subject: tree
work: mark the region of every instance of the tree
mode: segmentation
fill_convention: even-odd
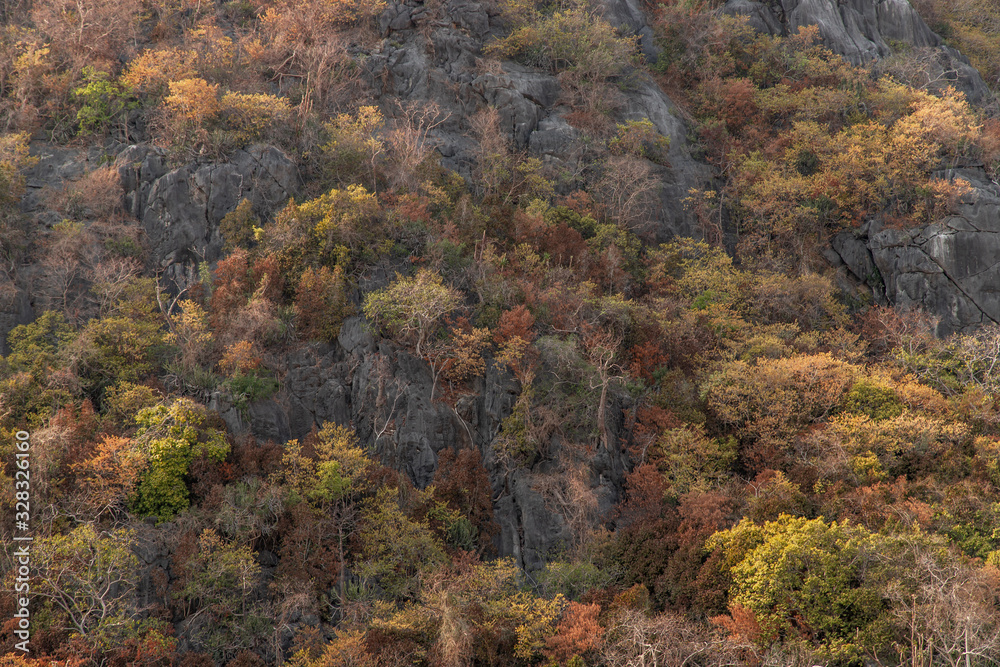
[[[370,293],[366,296],[363,309],[366,316],[377,324],[386,328],[402,340],[414,343],[416,355],[422,358],[424,345],[437,332],[442,317],[459,306],[462,298],[458,290],[444,285],[442,276],[426,269],[419,269],[415,277],[405,278],[398,273],[395,281],[385,288]]]
[[[107,67],[117,58],[128,42],[136,36],[142,4],[139,0],[48,0],[33,4],[32,18],[36,26],[51,38],[53,47],[77,64],[91,64],[100,63]]]
[[[760,626],[762,641],[804,641],[826,651],[831,658],[855,659],[865,651],[886,646],[890,637],[885,606],[879,586],[883,573],[879,554],[888,547],[886,540],[859,526],[816,519],[795,518],[783,513],[777,520],[759,525],[746,518],[731,529],[717,533],[708,540],[707,547],[721,549],[725,565],[733,579],[729,602],[751,611]]]
[[[312,340],[332,341],[338,334],[344,318],[353,313],[353,307],[347,296],[347,287],[342,266],[338,265],[332,270],[324,265],[317,270],[308,266],[303,273],[296,289],[295,308],[297,332],[303,337]]]
[[[105,435],[97,445],[93,456],[82,462],[72,464],[79,483],[79,499],[96,520],[108,514],[117,515],[126,511],[127,501],[134,492],[141,472],[147,461],[131,439],[115,436]]]
[[[591,389],[600,388],[600,397],[598,403],[597,421],[600,436],[598,444],[606,448],[610,446],[610,435],[607,423],[608,392],[611,385],[623,379],[623,371],[617,360],[623,337],[621,333],[609,328],[599,327],[587,333],[583,338],[582,343],[590,362],[594,367],[597,373],[597,380],[592,383]]]
[[[413,598],[419,590],[421,578],[445,561],[445,553],[426,523],[411,520],[401,509],[399,499],[399,489],[383,488],[365,504],[362,517],[364,529],[360,533],[359,539],[361,550],[357,571],[363,576],[373,579],[393,598]]]
[[[324,535],[312,546],[312,550],[321,550],[323,539],[335,533],[338,564],[336,579],[341,604],[344,600],[348,540],[353,536],[358,526],[360,513],[359,502],[369,489],[367,479],[375,464],[358,444],[356,435],[348,428],[328,423],[317,433],[310,436],[308,449],[296,440],[286,443],[281,469],[276,475],[276,480],[284,486],[289,504],[294,507],[293,520],[299,532],[308,531],[310,527],[320,528]],[[288,555],[288,559],[310,570],[312,554],[300,551]],[[328,564],[322,563],[322,569],[328,569]]]
[[[138,559],[130,550],[133,535],[131,531],[121,530],[110,533],[99,533],[92,524],[82,524],[65,535],[56,535],[37,541],[32,549],[32,572],[41,581],[36,593],[46,598],[66,614],[74,632],[84,635],[98,627],[107,620],[124,615],[128,610],[137,575]]]
[[[465,318],[460,318],[457,324],[449,324],[439,335],[432,337],[425,347],[424,357],[431,369],[432,381],[431,400],[433,400],[438,380],[443,376],[450,381],[462,382],[471,377],[481,375],[486,369],[482,354],[489,344],[490,332],[487,328],[472,327]]]
[[[216,462],[224,460],[229,450],[224,433],[213,426],[207,410],[189,399],[180,398],[168,405],[163,404],[141,410],[135,419],[139,427],[136,437],[148,461],[137,487],[133,502],[135,509],[143,515],[157,517],[161,520],[168,520],[176,513],[188,507],[189,501],[188,477],[192,462],[201,457]]]
[[[1000,573],[992,563],[984,567],[969,562],[933,537],[914,536],[900,541],[902,548],[885,553],[887,563],[901,574],[886,583],[887,596],[894,603],[893,610],[896,621],[903,631],[902,651],[908,652],[911,663],[946,667],[963,667],[995,661],[1000,649],[999,599],[997,595]]]
[[[183,586],[176,596],[197,610],[187,622],[202,614],[206,615],[194,634],[198,640],[220,660],[230,659],[242,650],[256,647],[270,632],[270,622],[260,611],[253,595],[260,581],[260,567],[249,546],[226,542],[213,530],[205,529],[199,537],[197,554],[184,564]]]

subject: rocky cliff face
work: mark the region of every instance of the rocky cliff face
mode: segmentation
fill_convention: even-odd
[[[521,389],[515,380],[491,364],[484,378],[476,382],[474,394],[461,397],[453,404],[429,400],[432,380],[426,364],[388,341],[375,339],[359,317],[346,320],[336,341],[329,345],[313,345],[300,349],[287,360],[281,390],[275,398],[253,404],[244,413],[227,403],[223,395],[216,395],[209,406],[221,412],[232,433],[251,433],[259,438],[279,441],[306,436],[313,427],[329,422],[353,426],[362,442],[371,442],[384,463],[406,473],[417,486],[424,487],[433,481],[440,452],[445,449],[477,448],[490,477],[496,519],[501,529],[497,544],[501,554],[513,556],[521,566],[533,571],[572,542],[573,535],[565,520],[538,490],[538,481],[548,473],[557,472],[558,445],[549,449],[549,458],[535,463],[530,469],[511,467],[497,457],[493,444]],[[620,424],[611,425],[615,443],[592,453],[586,463],[587,475],[600,512],[607,512],[618,499],[628,461],[620,446],[624,434]]]
[[[296,165],[283,153],[271,146],[254,146],[235,152],[227,162],[219,164],[191,164],[169,171],[163,150],[147,145],[137,145],[124,148],[114,161],[123,185],[126,210],[140,222],[148,242],[151,257],[164,269],[164,277],[181,288],[187,285],[200,261],[213,262],[219,258],[223,242],[218,230],[220,221],[244,199],[249,199],[258,213],[267,217],[298,191],[299,181]]]
[[[960,53],[943,44],[941,38],[930,29],[906,0],[727,0],[723,10],[729,14],[747,16],[752,26],[762,32],[785,36],[795,33],[800,27],[816,25],[825,45],[852,63],[859,65],[890,56],[895,47],[928,49],[928,66],[934,71],[932,77],[965,93],[970,102],[977,104],[989,99],[991,94],[981,76]]]
[[[572,172],[580,169],[582,134],[566,120],[571,108],[565,103],[557,76],[506,62],[500,71],[482,71],[476,63],[484,45],[502,29],[486,3],[452,0],[432,9],[420,0],[389,3],[379,22],[385,39],[366,61],[368,82],[383,100],[424,101],[436,103],[450,118],[434,132],[444,165],[468,176],[475,146],[467,119],[488,104],[499,111],[502,129],[517,148],[526,150],[553,166]],[[617,121],[650,119],[661,134],[670,138],[669,167],[655,169],[655,176],[660,182],[660,206],[656,209],[652,223],[656,235],[663,240],[675,235],[700,236],[695,220],[682,203],[691,188],[709,187],[713,177],[707,165],[693,158],[687,136],[687,128],[672,101],[646,76],[635,76],[635,81],[621,90],[625,103]],[[629,34],[637,35],[646,58],[654,62],[657,54],[652,32],[639,5],[633,0],[611,0],[603,5],[606,19]]]
[[[911,229],[885,228],[872,221],[856,231],[840,233],[834,240],[831,261],[836,265],[842,264],[853,277],[869,286],[876,300],[908,309],[921,309],[937,318],[937,334],[943,336],[959,331],[968,331],[984,323],[1000,321],[1000,199],[996,184],[988,180],[983,169],[963,169],[946,173],[941,176],[965,178],[973,187],[973,192],[958,205],[956,213],[926,227]]]
[[[384,461],[407,473],[418,486],[431,483],[443,448],[474,447],[481,452],[491,480],[501,553],[515,556],[521,565],[532,570],[572,539],[565,519],[547,503],[536,482],[554,467],[552,460],[512,471],[496,458],[492,446],[520,388],[514,380],[492,367],[471,394],[451,405],[430,401],[431,378],[426,364],[387,341],[375,339],[360,319],[349,319],[332,345],[304,347],[290,356],[281,372],[282,390],[275,398],[238,411],[220,393],[210,404],[223,415],[232,431],[280,441],[302,436],[325,421],[353,425],[364,442],[372,442]],[[385,39],[365,60],[368,81],[388,109],[395,100],[433,102],[451,115],[433,134],[444,165],[469,175],[475,149],[467,119],[487,104],[499,109],[503,130],[513,144],[546,162],[572,170],[579,167],[581,134],[568,120],[558,77],[507,62],[499,71],[482,71],[475,62],[484,44],[499,28],[486,3],[452,0],[431,7],[417,0],[390,3],[379,21]],[[924,308],[941,317],[940,334],[1000,319],[1000,300],[995,287],[1000,271],[1000,194],[980,169],[961,172],[976,188],[956,215],[919,230],[884,229],[871,224],[836,237],[830,259],[872,290],[876,299],[903,306]],[[265,216],[299,190],[296,165],[277,149],[259,146],[236,152],[228,162],[168,168],[162,152],[144,145],[119,148],[114,164],[123,180],[125,206],[146,232],[152,265],[179,287],[191,281],[198,261],[217,259],[221,250],[218,222],[245,197]],[[759,30],[786,35],[799,26],[817,24],[827,45],[857,64],[889,55],[894,41],[932,50],[946,77],[976,101],[990,95],[978,74],[924,25],[905,0],[791,0],[762,2],[729,0],[724,11],[746,15]],[[654,172],[661,184],[656,236],[699,236],[698,228],[682,203],[689,189],[711,185],[711,168],[693,158],[686,126],[668,96],[647,77],[637,76],[625,91],[619,121],[649,119],[670,140],[669,165]],[[24,210],[41,222],[54,222],[36,192],[77,179],[103,158],[103,150],[91,154],[35,147],[44,157],[30,175]],[[624,428],[615,423],[611,445],[590,454],[585,464],[589,485],[605,511],[618,499],[628,460],[620,448]],[[637,1],[607,0],[605,17],[638,37],[648,59],[656,58],[656,45]],[[22,283],[0,313],[0,335],[32,318],[30,298]]]
[[[904,230],[884,228],[872,220],[855,231],[840,233],[834,240],[827,258],[870,291],[875,301],[908,309],[922,309],[938,320],[937,333],[942,336],[958,331],[967,331],[983,323],[1000,321],[1000,302],[995,285],[1000,277],[998,234],[1000,230],[1000,190],[981,167],[975,166],[941,173],[938,177],[966,179],[974,191],[960,203],[956,214],[925,227]],[[857,65],[890,56],[895,45],[925,49],[930,78],[940,87],[950,85],[963,92],[973,104],[985,104],[994,98],[981,77],[962,55],[942,44],[940,37],[931,31],[906,0],[784,0],[763,3],[754,0],[729,0],[723,10],[731,14],[745,16],[758,31],[788,36],[802,26],[817,25],[825,46]]]

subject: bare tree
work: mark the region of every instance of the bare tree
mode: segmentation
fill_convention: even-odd
[[[393,190],[416,191],[420,181],[418,168],[430,155],[432,151],[430,133],[449,119],[450,113],[444,111],[434,102],[405,104],[397,102],[398,113],[392,127],[385,136],[390,155],[390,179]]]
[[[623,371],[617,359],[623,338],[622,333],[606,328],[597,328],[584,336],[582,341],[590,363],[596,368],[597,378],[591,385],[591,389],[600,388],[601,392],[598,407],[598,413],[597,417],[600,436],[600,444],[606,447],[610,445],[610,436],[607,425],[607,409],[609,388],[614,383],[620,382],[623,378]]]

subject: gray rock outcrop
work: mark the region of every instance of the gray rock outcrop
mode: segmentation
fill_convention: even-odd
[[[268,216],[298,190],[299,180],[295,164],[277,148],[259,145],[235,151],[226,163],[192,164],[169,170],[163,150],[147,145],[133,145],[124,149],[115,161],[124,191],[126,210],[141,222],[149,247],[152,263],[167,270],[166,275],[179,285],[184,284],[186,276],[199,261],[213,261],[219,258],[223,242],[218,230],[220,221],[244,199],[250,199],[258,215]]]
[[[965,178],[973,187],[972,193],[959,202],[956,213],[930,225],[911,229],[886,228],[872,222],[853,232],[843,232],[834,238],[835,262],[841,261],[853,277],[869,286],[876,300],[906,309],[920,309],[937,318],[937,334],[943,336],[951,333],[968,331],[986,322],[1000,322],[1000,190],[980,168],[946,172],[941,176]]]
[[[507,62],[498,70],[485,71],[476,63],[485,45],[502,31],[489,4],[467,0],[451,0],[436,10],[420,0],[389,3],[379,21],[385,40],[365,60],[368,82],[383,102],[394,97],[407,102],[432,102],[450,116],[433,134],[445,166],[469,177],[476,147],[468,121],[473,114],[488,105],[499,111],[501,128],[515,148],[529,150],[557,170],[572,173],[586,169],[581,133],[566,120],[571,108],[564,103],[559,78],[550,73]],[[621,87],[625,103],[616,121],[635,120],[648,117],[671,142],[668,167],[653,169],[653,177],[659,181],[659,206],[653,207],[651,229],[661,241],[675,235],[701,236],[694,215],[682,204],[692,188],[713,188],[710,166],[692,157],[686,127],[671,100],[647,76],[635,72],[630,85]],[[637,0],[608,0],[601,5],[605,19],[626,33],[638,36],[641,49],[648,61],[655,61],[658,55],[652,31]]]
[[[927,49],[933,54],[927,64],[933,78],[964,92],[971,102],[976,103],[989,99],[992,95],[981,76],[960,53],[942,44],[941,38],[929,28],[907,0],[728,0],[722,10],[728,14],[747,17],[751,25],[760,32],[785,36],[795,33],[800,27],[816,25],[825,46],[855,65],[864,64],[893,55],[893,43],[905,44],[909,48]]]
[[[252,433],[260,439],[300,438],[327,422],[353,426],[361,442],[372,443],[372,452],[384,463],[408,475],[419,488],[432,483],[442,449],[478,448],[490,478],[496,519],[501,529],[496,545],[502,554],[513,556],[521,566],[531,571],[543,566],[547,558],[567,548],[574,536],[564,517],[550,506],[536,485],[548,463],[537,468],[512,467],[497,458],[493,445],[520,389],[509,375],[492,366],[473,387],[474,393],[459,398],[454,405],[430,398],[432,381],[427,364],[390,342],[374,338],[361,318],[348,318],[334,344],[306,346],[291,355],[284,370],[282,388],[277,396],[239,411],[217,395],[209,406],[220,411],[233,433]],[[593,492],[603,513],[618,499],[627,464],[626,456],[617,444],[594,452],[587,463]],[[612,433],[622,434],[622,424],[612,424]]]

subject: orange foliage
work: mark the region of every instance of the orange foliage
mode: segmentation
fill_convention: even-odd
[[[712,623],[726,630],[733,639],[741,642],[753,644],[762,639],[763,635],[759,624],[752,610],[736,603],[730,606],[728,615],[714,617],[710,619]]]
[[[114,436],[105,436],[97,445],[93,456],[85,461],[72,465],[78,476],[81,499],[97,518],[108,512],[124,510],[126,501],[132,493],[145,464],[144,458],[130,439]]]
[[[210,323],[216,331],[231,327],[238,311],[248,306],[252,300],[257,299],[274,303],[279,301],[284,287],[284,280],[276,259],[271,255],[251,261],[249,253],[243,249],[237,249],[227,258],[219,262],[214,280],[214,288],[210,302]]]
[[[226,376],[231,377],[238,374],[244,375],[261,367],[262,360],[255,350],[252,341],[243,340],[228,346],[225,350],[219,363],[219,368]]]
[[[535,318],[523,303],[510,310],[504,311],[501,315],[493,338],[499,347],[516,337],[528,342],[534,340],[534,330]]]
[[[601,609],[599,604],[590,604],[586,605],[571,601],[564,612],[555,634],[546,639],[546,649],[544,653],[548,659],[562,663],[577,655],[581,656],[598,648],[603,634],[603,628],[599,625],[598,620]]]
[[[719,422],[733,428],[751,447],[745,454],[748,463],[757,471],[769,467],[777,468],[791,437],[810,424],[823,419],[837,407],[854,382],[858,369],[850,364],[837,360],[827,353],[813,355],[802,355],[786,359],[762,360],[754,366],[742,361],[728,362],[704,386],[708,406]]]

